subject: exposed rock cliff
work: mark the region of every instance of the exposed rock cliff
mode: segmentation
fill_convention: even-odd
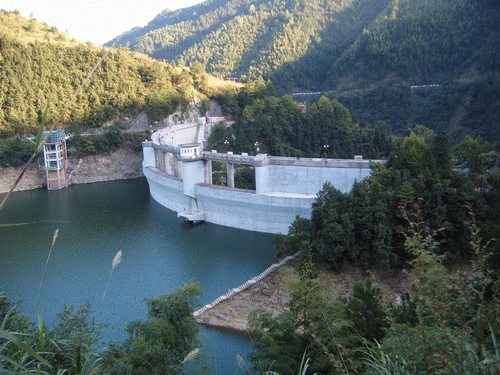
[[[120,149],[112,154],[104,155],[96,155],[75,159],[69,159],[68,176],[68,180],[69,184],[76,184],[125,179],[143,177],[142,168],[142,152],[134,152],[124,149]]]
[[[123,149],[120,149],[112,154],[102,155],[96,155],[79,158],[70,158],[68,169],[68,184],[80,184],[142,177],[142,152],[135,152]],[[34,163],[30,166],[18,185],[15,191],[28,190],[45,187],[46,183],[45,172],[42,167],[40,157],[39,162]],[[10,189],[21,172],[21,168],[6,168],[0,170],[0,193],[5,193]]]
[[[28,190],[36,189],[46,185],[45,180],[45,171],[35,164],[30,165],[20,182],[17,186],[15,191]],[[16,168],[10,167],[8,168],[0,168],[0,193],[5,193],[9,191],[20,174],[22,169],[23,168]]]

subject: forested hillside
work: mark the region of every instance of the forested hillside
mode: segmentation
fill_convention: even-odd
[[[255,142],[259,142],[263,151],[275,155],[308,156],[323,156],[325,143],[329,145],[329,156],[351,158],[356,154],[362,154],[366,157],[379,158],[388,155],[393,146],[390,133],[359,126],[359,122],[355,115],[337,101],[324,98],[304,109],[289,96],[277,97],[273,82],[261,79],[247,82],[245,86],[235,83],[217,81],[205,72],[204,67],[198,62],[191,63],[189,68],[182,64],[173,65],[155,60],[143,54],[130,52],[124,49],[112,49],[65,114],[61,126],[75,133],[101,127],[110,120],[120,125],[119,119],[125,116],[130,118],[142,111],[146,111],[150,122],[163,119],[179,107],[197,98],[202,101],[208,98],[217,100],[227,115],[236,121],[231,128],[221,127],[214,132],[210,147],[215,149],[226,139],[230,140],[232,149],[237,152],[253,152]],[[10,138],[35,132],[48,105],[48,124],[53,123],[63,111],[70,99],[107,49],[87,43],[82,43],[36,20],[23,18],[17,13],[0,12],[0,16],[4,21],[0,30],[0,49],[2,53],[0,77],[0,124],[1,138]],[[101,153],[116,149],[121,142],[121,130],[114,127],[106,129],[107,133],[90,139],[73,136],[72,144],[76,146],[78,154]],[[2,139],[0,146],[0,165],[21,165],[31,153],[31,143],[20,140]]]
[[[255,153],[256,141],[261,152],[277,155],[300,157],[324,157],[326,151],[328,158],[343,158],[350,159],[357,155],[362,155],[366,158],[379,159],[387,157],[394,147],[394,143],[390,134],[382,129],[373,129],[360,126],[355,116],[350,111],[337,101],[322,97],[305,110],[288,95],[278,98],[274,96],[266,96],[260,99],[258,93],[252,104],[246,106],[241,114],[235,116],[236,122],[229,128],[220,124],[214,127],[208,141],[208,148],[224,152],[226,140],[231,140],[229,149],[238,152]],[[248,87],[236,97],[242,101],[249,91]],[[262,89],[266,86],[258,83],[247,85]]]
[[[497,141],[500,101],[500,82],[499,69],[500,53],[499,8],[496,2],[488,0],[328,0],[213,0],[185,9],[162,12],[145,27],[133,30],[120,40],[121,45],[168,62],[184,61],[187,65],[198,60],[209,73],[225,77],[236,77],[244,81],[261,77],[272,80],[278,92],[315,91],[327,92],[356,113],[372,127],[378,122],[386,124],[395,134],[404,135],[417,124],[435,129],[442,125],[448,128],[453,139],[460,139],[469,134]],[[432,90],[418,87],[430,84],[436,84]]]
[[[27,19],[14,12],[0,11],[0,135],[6,138],[34,130],[48,105],[48,123],[54,122],[95,65],[106,52],[106,48],[80,42],[54,28],[33,19]],[[63,125],[76,132],[83,128],[101,127],[105,121],[125,115],[134,116],[145,109],[151,120],[160,119],[175,111],[179,104],[187,103],[196,97],[201,100],[224,90],[238,90],[235,84],[220,85],[202,69],[191,69],[178,65],[170,65],[153,59],[143,54],[133,53],[123,49],[112,49],[108,55],[97,69],[62,120]]]
[[[251,79],[280,77],[288,79],[279,83],[289,89],[297,87],[325,88],[357,86],[366,79],[370,83],[386,78],[387,74],[408,80],[415,85],[442,81],[463,73],[473,66],[483,72],[497,69],[499,37],[497,12],[482,0],[462,0],[450,2],[443,0],[316,0],[311,1],[295,0],[212,0],[192,7],[172,12],[165,10],[145,27],[134,30],[120,40],[120,44],[158,59],[173,62],[183,58],[188,63],[199,60],[209,72],[223,76],[247,77]]]
[[[219,0],[205,2],[196,6],[172,12],[167,10],[160,14],[144,28],[135,30],[121,39],[119,43],[133,50],[145,53],[160,60],[173,61],[184,59],[188,64],[192,61],[199,61],[206,66],[206,70],[221,76],[247,77],[252,80],[260,76],[270,78],[281,70],[292,68],[297,77],[307,78],[308,83],[320,84],[335,58],[339,58],[342,51],[353,42],[358,34],[373,21],[377,14],[385,8],[387,1],[360,0],[348,0],[336,2],[329,0],[301,1],[265,0],[252,1],[248,0]],[[308,66],[307,61],[314,61],[314,66]],[[306,72],[300,72],[306,67]]]

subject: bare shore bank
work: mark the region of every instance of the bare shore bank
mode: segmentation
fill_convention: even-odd
[[[271,273],[265,278],[236,295],[218,304],[197,317],[197,322],[202,325],[244,332],[250,332],[248,321],[250,312],[257,309],[262,309],[271,313],[276,316],[287,310],[290,297],[291,285],[299,280],[292,266],[288,265]],[[381,273],[367,272],[358,267],[351,266],[337,272],[329,271],[324,271],[320,273],[318,280],[325,299],[331,301],[340,296],[347,297],[351,295],[354,283],[371,278],[376,286],[382,289],[386,298],[397,303],[400,295],[411,290],[412,279],[405,273],[399,270]]]
[[[102,155],[93,155],[80,158],[68,158],[68,184],[80,184],[125,179],[138,178],[143,176],[142,167],[142,152],[136,152],[124,149],[120,149],[113,153]],[[46,186],[46,179],[45,172],[43,168],[43,158],[39,157],[35,162],[30,165],[14,191],[19,191],[43,188]],[[16,168],[0,168],[0,193],[5,193],[9,191],[21,173],[22,167]]]

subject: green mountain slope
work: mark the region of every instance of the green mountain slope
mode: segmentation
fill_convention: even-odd
[[[0,11],[0,136],[11,136],[28,132],[36,128],[44,110],[48,104],[48,123],[54,122],[95,65],[106,52],[106,48],[94,46],[90,43],[82,43],[57,30],[35,20],[21,17],[18,13]],[[201,69],[194,71],[183,66],[176,66],[157,61],[147,56],[122,49],[113,49],[94,73],[63,118],[63,126],[76,129],[102,126],[104,122],[125,115],[134,115],[144,110],[148,113],[150,120],[157,120],[175,111],[178,105],[190,102],[194,97],[202,98],[224,90],[227,86],[216,82]],[[237,89],[234,85],[227,89]]]
[[[453,79],[474,66],[482,72],[487,72],[499,67],[491,65],[493,56],[498,57],[499,35],[497,14],[491,12],[482,2],[467,0],[452,1],[436,0],[393,0],[390,6],[380,14],[370,28],[366,29],[335,63],[330,70],[331,81],[336,82],[341,81],[343,76],[350,73],[358,78],[379,81],[389,74],[410,81],[414,85],[441,83],[449,79]]]
[[[322,89],[355,86],[381,80],[388,75],[395,75],[414,84],[429,83],[462,73],[474,64],[481,69],[492,70],[491,59],[498,56],[498,50],[493,53],[499,38],[497,13],[480,0],[333,0],[212,0],[192,7],[172,12],[165,10],[145,27],[133,30],[119,42],[135,51],[145,53],[157,59],[172,62],[182,59],[188,63],[199,60],[206,67],[207,71],[220,76],[246,77],[252,79],[261,76],[276,80],[278,88],[292,90],[297,88]]]
[[[355,39],[358,34],[373,21],[377,14],[385,8],[387,0],[380,1],[366,0],[344,0],[340,1],[322,0],[309,1],[299,0],[231,0],[207,1],[196,6],[172,12],[165,11],[144,28],[134,30],[120,40],[121,44],[128,47],[132,50],[145,53],[155,58],[172,62],[182,58],[185,62],[199,61],[206,66],[207,71],[220,76],[245,76],[253,80],[262,75],[272,79],[273,73],[298,63],[294,70],[300,70],[300,66],[308,66],[307,59],[322,60],[322,64],[315,63],[309,73],[319,83],[330,66],[332,58],[338,58],[341,54]]]
[[[145,27],[131,31],[119,42],[131,49],[171,63],[181,60],[189,64],[199,60],[213,75],[251,80],[261,77],[272,80],[279,93],[307,91],[325,92],[355,112],[370,125],[388,126],[394,133],[404,135],[418,124],[434,129],[442,126],[448,129],[452,139],[461,139],[467,134],[482,137],[490,141],[498,140],[500,117],[500,5],[494,0],[211,0],[195,6],[173,12],[165,10]],[[310,97],[296,97],[309,102]]]

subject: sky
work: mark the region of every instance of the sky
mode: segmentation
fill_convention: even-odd
[[[89,41],[97,45],[101,45],[106,42],[137,26],[144,26],[163,10],[167,8],[171,10],[186,7],[202,2],[202,0],[84,0],[0,0],[0,9],[11,11],[18,10],[23,17],[28,17],[32,14],[37,21],[45,22],[50,26],[55,26],[61,31],[67,31],[71,36],[84,42]]]

